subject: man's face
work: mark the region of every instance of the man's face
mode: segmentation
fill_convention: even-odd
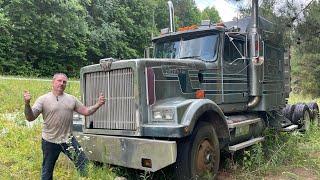
[[[60,93],[63,93],[66,87],[67,83],[67,79],[66,77],[62,75],[58,75],[54,80],[53,78],[53,90]]]

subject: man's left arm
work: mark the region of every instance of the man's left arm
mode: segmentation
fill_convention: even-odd
[[[97,111],[104,103],[105,105],[105,98],[103,94],[101,92],[99,97],[98,100],[95,105],[87,107],[83,105],[81,106],[76,106],[75,111],[82,115],[87,116],[91,115]]]

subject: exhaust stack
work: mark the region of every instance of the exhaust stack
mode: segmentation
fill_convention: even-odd
[[[175,32],[174,21],[174,8],[173,4],[171,0],[170,0],[166,3],[168,3],[169,12],[170,18],[169,16],[170,20],[170,29],[169,31],[170,33]]]
[[[263,69],[262,71],[263,58],[259,58],[260,44],[259,25],[258,4],[258,0],[252,0],[252,13],[251,18],[252,22],[252,26],[249,31],[250,47],[250,68],[249,72],[250,82],[250,95],[252,99],[251,100],[248,104],[248,108],[253,108],[258,105],[261,99],[262,91]]]

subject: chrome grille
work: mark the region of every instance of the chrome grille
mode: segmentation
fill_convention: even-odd
[[[121,69],[104,72],[105,71],[99,72],[89,73],[85,74],[85,104],[88,106],[94,105],[97,101],[100,93],[104,94],[106,98],[106,103],[96,112],[92,115],[87,117],[86,122],[88,128],[88,123],[93,122],[93,128],[103,129],[124,130],[136,130],[135,102],[134,97],[134,92],[133,88],[134,84],[133,73],[131,68],[127,68],[125,69]]]

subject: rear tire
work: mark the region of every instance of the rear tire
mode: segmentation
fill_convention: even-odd
[[[316,102],[312,102],[307,104],[311,112],[311,117],[313,124],[319,127],[320,126],[319,113],[319,108],[317,103]]]
[[[299,129],[303,131],[308,131],[310,128],[311,123],[310,112],[309,107],[305,104],[297,104],[294,111],[292,118],[292,123],[293,123],[299,126]]]
[[[287,104],[285,108],[284,107],[283,112],[284,116],[292,122],[292,118],[294,111],[295,107],[294,103],[293,105]]]
[[[176,173],[176,179],[182,180],[189,179],[203,179],[201,178],[210,179],[214,179],[217,175],[219,167],[220,158],[220,154],[219,143],[216,133],[212,125],[206,122],[200,122],[195,128],[192,134],[188,137],[178,142],[178,151],[177,160],[175,168]]]

